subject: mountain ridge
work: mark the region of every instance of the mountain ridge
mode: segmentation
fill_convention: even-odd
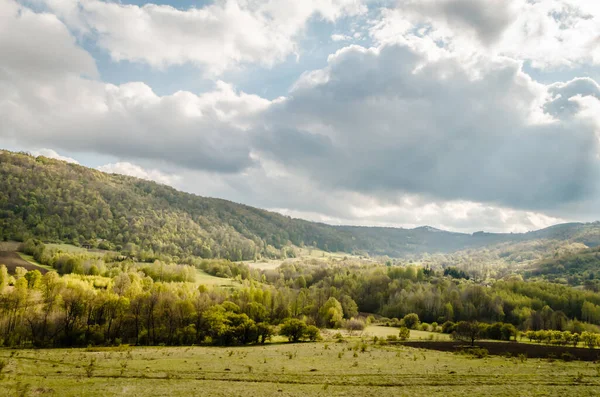
[[[178,191],[172,187],[143,179],[117,174],[110,174],[83,166],[45,157],[0,150],[0,238],[21,240],[32,237],[44,240],[96,245],[135,254],[139,257],[150,260],[156,256],[222,258],[242,260],[293,255],[292,246],[314,246],[323,250],[362,254],[403,257],[425,253],[444,253],[507,242],[543,238],[577,239],[589,246],[600,245],[600,223],[571,223],[555,225],[545,229],[524,233],[452,232],[426,226],[411,229],[371,226],[332,225],[295,218],[224,199],[206,197]]]

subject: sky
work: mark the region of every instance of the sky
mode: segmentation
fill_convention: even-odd
[[[453,231],[525,232],[568,221],[596,221],[600,217],[600,1],[578,0],[226,0],[202,1],[0,0],[0,147],[74,162],[104,171],[141,177],[199,195],[223,198],[300,218],[334,224],[407,227],[427,225]]]

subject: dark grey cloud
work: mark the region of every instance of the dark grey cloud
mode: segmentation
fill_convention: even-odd
[[[438,199],[489,202],[517,208],[545,210],[594,196],[597,192],[599,146],[594,130],[589,124],[573,115],[542,123],[531,121],[537,103],[545,92],[544,87],[531,81],[520,69],[520,63],[509,61],[481,61],[473,70],[465,67],[456,59],[442,59],[418,68],[423,62],[422,56],[402,45],[386,45],[375,51],[351,46],[333,57],[327,69],[305,77],[288,99],[271,107],[267,116],[271,130],[282,134],[261,148],[264,153],[327,186],[365,193],[403,192],[427,195]],[[277,148],[282,141],[311,133],[319,139],[332,141],[326,153],[315,155],[309,146],[297,141],[296,150],[281,155]],[[589,84],[574,82],[562,89],[566,96],[589,95]],[[290,126],[298,126],[295,132]]]
[[[469,30],[475,33],[480,42],[486,45],[494,44],[501,36],[514,20],[514,11],[511,7],[512,1],[501,0],[418,0],[416,1],[400,1],[401,8],[415,12],[427,18],[444,21],[448,26],[457,30]]]

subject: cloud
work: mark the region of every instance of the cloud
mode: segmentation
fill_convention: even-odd
[[[46,13],[36,13],[12,0],[0,0],[0,46],[2,57],[0,64],[0,80],[9,80],[15,77],[25,79],[32,78],[37,80],[48,79],[73,72],[95,78],[98,74],[94,59],[88,53],[77,46],[74,38],[66,27],[55,15]]]
[[[348,47],[331,56],[328,67],[305,75],[288,98],[271,105],[264,117],[269,121],[260,135],[260,153],[328,187],[382,196],[399,193],[419,194],[440,200],[464,200],[537,211],[553,209],[565,204],[595,196],[598,192],[596,181],[599,175],[598,144],[592,113],[581,110],[563,117],[543,112],[545,102],[551,98],[556,86],[546,86],[535,82],[521,70],[520,63],[501,58],[481,59],[465,67],[460,58],[448,57],[433,61],[406,45],[390,44],[378,48]],[[595,97],[586,96],[589,90],[577,89],[571,82],[568,98],[582,96],[592,103],[598,102]]]
[[[331,36],[331,40],[335,42],[344,41],[350,41],[354,38],[351,36],[340,34],[334,34],[332,35]]]
[[[154,181],[159,183],[174,186],[182,179],[179,175],[167,174],[155,169],[145,169],[138,165],[127,162],[119,162],[117,163],[112,163],[100,166],[97,169],[103,172],[110,173],[120,174]]]
[[[444,48],[467,59],[478,53],[489,56],[500,55],[531,62],[532,66],[542,69],[573,68],[591,64],[600,66],[600,4],[585,0],[546,0],[542,1],[512,0],[401,0],[393,7],[382,11],[381,18],[372,24],[371,36],[380,43],[403,40],[423,46]]]
[[[72,158],[60,155],[55,151],[51,149],[43,148],[41,149],[32,151],[31,154],[34,156],[39,157],[37,156],[42,156],[59,160],[74,164],[78,164],[80,163],[76,160]]]
[[[218,75],[224,71],[241,65],[256,63],[269,67],[284,60],[288,55],[298,52],[297,40],[310,18],[315,17],[332,22],[344,16],[365,13],[366,7],[358,0],[285,0],[271,1],[219,0],[203,7],[180,10],[167,5],[146,4],[141,6],[94,0],[70,0],[66,1],[44,0],[48,8],[61,15],[67,24],[84,34],[96,37],[98,45],[108,51],[114,61],[143,62],[160,69],[173,65],[192,64],[206,69],[209,74]]]
[[[14,141],[30,147],[45,145],[75,152],[92,151],[124,158],[159,159],[190,168],[198,168],[221,172],[238,172],[252,165],[248,118],[268,106],[270,102],[257,96],[238,92],[230,85],[217,80],[214,90],[198,95],[183,90],[167,96],[159,96],[148,86],[140,81],[115,85],[84,78],[95,71],[95,65],[90,55],[79,47],[64,25],[53,15],[35,13],[11,1],[1,0],[2,4],[0,29],[9,29],[11,34],[0,34],[0,54],[16,54],[0,60],[0,132],[5,140]],[[43,50],[50,37],[58,51]]]
[[[440,28],[468,35],[473,34],[483,45],[491,45],[497,42],[505,31],[515,19],[514,0],[422,0],[414,1],[402,1],[402,9],[411,13],[413,18],[422,19],[428,23],[439,24]]]
[[[0,29],[10,29],[10,35],[0,33],[0,53],[16,55],[0,59],[0,139],[27,147],[51,147],[69,152],[92,152],[114,156],[115,160],[99,169],[150,179],[203,195],[215,196],[317,220],[338,223],[417,226],[424,224],[454,230],[524,231],[589,214],[598,205],[600,106],[598,83],[590,78],[569,79],[555,84],[540,84],[525,73],[518,53],[508,54],[504,42],[516,22],[507,24],[503,16],[484,10],[467,18],[466,9],[480,6],[476,1],[454,1],[464,8],[430,11],[430,21],[421,25],[403,17],[400,8],[386,10],[370,32],[376,43],[370,48],[350,45],[329,56],[326,67],[304,72],[285,97],[267,100],[217,80],[209,91],[198,93],[183,91],[161,96],[142,81],[117,85],[100,82],[93,58],[81,48],[64,23],[87,37],[124,42],[100,44],[112,51],[123,44],[125,59],[135,60],[127,46],[136,44],[107,24],[105,32],[85,14],[95,6],[100,12],[135,13],[132,24],[148,19],[166,43],[157,42],[154,52],[139,60],[150,63],[149,56],[156,56],[156,67],[180,62],[161,53],[162,46],[180,45],[169,41],[157,13],[164,12],[174,18],[195,18],[196,12],[243,3],[221,2],[200,9],[180,11],[163,6],[141,7],[94,1],[78,2],[76,10],[63,1],[62,21],[49,13],[36,13],[12,1],[0,0]],[[268,15],[270,26],[286,19],[302,27],[312,14],[331,20],[360,11],[340,8],[345,2],[297,2],[289,10],[278,2],[247,2],[243,8],[253,15]],[[219,71],[247,61],[217,53],[213,64],[185,55],[181,60]],[[570,11],[552,18],[569,29],[580,29],[579,19]],[[293,43],[301,27],[288,36]],[[423,11],[413,4],[414,15]],[[174,22],[173,30],[186,27]]]
[[[64,25],[53,15],[35,13],[10,1],[2,0],[0,29],[9,29],[11,34],[0,34],[0,54],[16,54],[11,57],[4,57],[0,63],[0,132],[5,140],[14,141],[30,147],[45,145],[71,151],[89,151],[121,157],[144,159],[161,159],[192,168],[200,168],[224,172],[236,172],[252,165],[246,118],[269,105],[269,101],[256,96],[237,92],[228,84],[217,82],[213,91],[198,95],[182,91],[166,96],[158,96],[145,83],[135,82],[115,86],[84,77],[95,72],[95,65],[90,55],[79,47]],[[53,46],[44,50],[50,39]]]
[[[201,171],[181,171],[179,185],[188,191],[205,196],[219,197],[271,210],[293,217],[339,225],[354,225],[396,227],[415,227],[427,225],[446,230],[469,232],[481,230],[492,232],[522,232],[541,228],[565,221],[563,217],[548,215],[535,211],[526,211],[487,204],[461,200],[438,200],[416,194],[397,194],[379,195],[373,192],[362,193],[338,188],[334,186],[324,186],[315,180],[286,170],[283,166],[264,159],[256,158],[259,165],[242,174],[231,174],[216,176],[212,173]]]

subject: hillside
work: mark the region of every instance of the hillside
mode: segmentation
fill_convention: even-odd
[[[499,243],[543,239],[571,240],[593,246],[600,245],[600,224],[567,224],[525,234],[455,233],[424,227],[413,229],[344,226],[333,226],[291,218],[275,213],[219,199],[202,197],[178,191],[170,187],[141,179],[120,175],[103,173],[93,169],[40,156],[36,158],[28,154],[0,151],[0,238],[6,240],[23,240],[33,237],[49,242],[65,242],[120,251],[135,255],[145,261],[161,255],[182,257],[191,256],[228,258],[234,260],[253,259],[259,256],[275,257],[288,254],[286,246],[291,244],[296,246],[311,245],[324,250],[400,257],[412,254],[446,252],[491,245]]]

